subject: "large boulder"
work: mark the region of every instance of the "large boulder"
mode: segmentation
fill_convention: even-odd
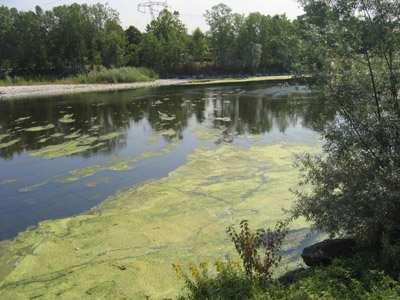
[[[329,265],[334,259],[341,258],[349,258],[353,256],[356,252],[356,242],[352,239],[330,239],[319,243],[315,244],[304,249],[302,255],[303,260],[306,265],[311,267],[316,266],[325,265]]]

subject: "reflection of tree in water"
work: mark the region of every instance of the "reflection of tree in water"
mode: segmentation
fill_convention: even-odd
[[[18,143],[0,150],[0,157],[9,158],[26,150],[37,150],[47,146],[63,142],[63,137],[52,138],[44,142],[42,141],[55,133],[66,135],[77,132],[82,136],[100,136],[115,132],[126,133],[119,137],[106,141],[106,145],[100,149],[94,148],[81,155],[88,156],[98,153],[111,153],[118,147],[125,147],[127,140],[127,131],[133,126],[138,126],[143,120],[147,120],[155,132],[173,130],[177,136],[165,136],[166,139],[183,138],[183,132],[188,126],[191,119],[198,123],[205,123],[212,127],[222,128],[222,138],[225,140],[234,135],[247,133],[252,134],[262,134],[276,128],[281,132],[285,132],[287,128],[300,125],[314,129],[319,129],[334,113],[327,110],[325,106],[314,100],[285,98],[274,99],[262,96],[253,96],[245,91],[241,92],[227,89],[214,89],[201,88],[197,89],[174,89],[142,90],[131,92],[88,94],[60,97],[56,99],[43,99],[0,103],[0,134],[10,134],[11,136],[0,142],[4,143],[12,139],[21,139]],[[27,132],[23,129],[36,126],[44,126],[48,124],[55,124],[55,129],[38,132]],[[63,124],[58,120],[67,114],[71,114],[76,122],[69,124]],[[31,117],[19,123],[14,121],[26,117]]]
[[[261,134],[270,132],[274,129],[278,129],[283,134],[288,128],[300,126],[312,129],[317,131],[322,129],[326,122],[333,119],[335,111],[324,104],[323,100],[314,98],[298,97],[291,98],[287,97],[278,98],[258,97],[250,97],[245,94],[242,96],[231,96],[230,98],[216,97],[208,105],[214,106],[214,117],[216,125],[225,125],[231,134]],[[227,130],[223,131],[226,135]]]

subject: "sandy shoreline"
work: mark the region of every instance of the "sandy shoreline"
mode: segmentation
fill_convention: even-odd
[[[179,85],[187,83],[187,80],[171,79],[162,79],[157,81],[147,82],[112,84],[50,84],[40,85],[18,86],[12,86],[0,87],[0,100],[4,100],[21,98],[36,97],[56,96],[70,94],[92,92],[113,91],[135,89],[140,88],[155,87]]]
[[[265,76],[236,78],[215,79],[197,80],[175,79],[162,79],[149,82],[128,83],[114,84],[53,84],[10,86],[0,86],[0,100],[7,100],[23,98],[43,97],[82,93],[127,90],[142,88],[169,86],[177,86],[179,85],[196,87],[201,86],[208,86],[228,84],[242,84],[256,82],[281,82],[293,80],[295,77],[288,75],[283,75],[281,76]]]

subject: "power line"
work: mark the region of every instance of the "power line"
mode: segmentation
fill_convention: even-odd
[[[153,20],[157,18],[158,14],[164,10],[168,9],[168,5],[167,0],[166,0],[162,2],[160,1],[146,1],[139,3],[137,8],[138,12],[143,13],[143,14],[150,13],[151,16]]]

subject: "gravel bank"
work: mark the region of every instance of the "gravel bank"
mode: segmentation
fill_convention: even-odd
[[[19,98],[36,97],[54,96],[77,93],[93,92],[110,91],[125,90],[149,87],[154,87],[178,85],[187,83],[187,80],[176,80],[163,79],[150,82],[129,83],[117,84],[51,84],[41,85],[19,86],[14,86],[0,87],[0,100],[15,99]]]

